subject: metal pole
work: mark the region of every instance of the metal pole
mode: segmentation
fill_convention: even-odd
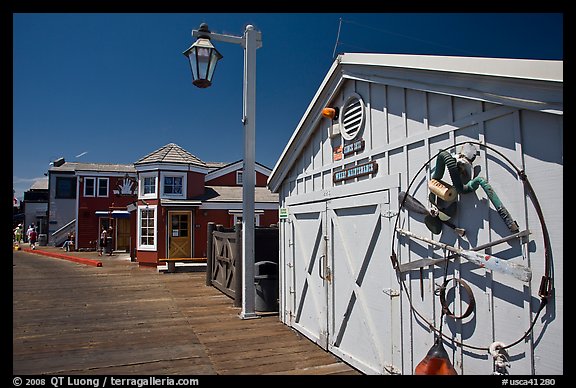
[[[242,122],[244,126],[244,148],[243,179],[242,254],[243,268],[242,275],[242,310],[239,316],[243,319],[258,318],[255,311],[254,262],[254,218],[255,184],[255,128],[256,56],[256,50],[262,46],[261,32],[255,30],[253,25],[247,25],[243,37],[209,32],[210,39],[230,43],[241,44],[244,50],[243,110]],[[198,37],[202,35],[206,35],[206,31],[192,30],[192,37]]]
[[[243,181],[242,248],[243,265],[242,278],[242,310],[240,316],[243,319],[258,317],[255,313],[254,261],[254,212],[255,190],[255,124],[256,60],[257,38],[259,34],[252,25],[247,25],[244,36],[244,79],[243,108],[244,140]]]
[[[236,248],[234,254],[235,261],[234,262],[234,291],[235,289],[234,307],[241,307],[243,298],[242,297],[242,280],[243,276],[242,263],[242,223],[238,222],[235,225],[235,232]]]

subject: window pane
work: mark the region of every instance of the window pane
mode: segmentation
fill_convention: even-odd
[[[98,181],[98,196],[107,196],[108,194],[108,179],[104,178],[99,178]]]
[[[95,178],[85,178],[85,195],[88,196],[94,196],[95,194]]]
[[[140,243],[142,245],[154,245],[154,227],[153,229],[154,221],[154,210],[150,209],[146,210],[147,209],[142,209],[140,215],[141,213],[141,223],[140,234],[141,238]]]
[[[180,176],[172,176],[170,177],[164,177],[164,185],[163,190],[164,194],[182,194],[182,184],[183,178]]]
[[[155,181],[156,177],[145,177],[143,181],[144,182],[143,187],[143,194],[154,194],[155,192]]]
[[[186,215],[182,215],[181,217],[180,230],[180,235],[183,237],[187,237],[188,235],[188,218]]]

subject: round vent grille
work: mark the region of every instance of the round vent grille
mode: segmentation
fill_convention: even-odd
[[[364,103],[360,95],[354,93],[348,97],[341,111],[340,119],[341,133],[343,138],[347,140],[351,140],[355,138],[364,124],[365,116],[365,108]]]

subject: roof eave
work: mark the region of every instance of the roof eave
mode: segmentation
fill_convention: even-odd
[[[292,165],[291,161],[299,151],[302,144],[307,140],[317,123],[321,119],[319,101],[329,104],[341,86],[345,69],[358,66],[371,66],[440,72],[467,74],[482,77],[496,77],[534,81],[551,82],[562,86],[563,80],[563,61],[534,60],[498,58],[458,57],[386,54],[346,53],[340,54],[334,62],[296,128],[276,164],[267,182],[269,189],[273,192],[277,192],[282,182],[290,170]],[[313,114],[316,109],[318,114]]]
[[[340,83],[333,86],[333,81],[337,78],[341,64],[341,59],[344,55],[340,53],[336,59],[335,59],[308,107],[304,113],[300,121],[275,165],[267,181],[268,188],[273,192],[277,192],[278,189],[282,181],[288,172],[285,166],[285,160],[289,154],[289,152],[296,148],[296,143],[301,135],[301,129],[306,125],[312,111],[316,105],[318,100],[323,99],[329,99],[333,96],[335,91],[338,90]],[[330,96],[326,96],[332,85],[333,90]],[[320,119],[322,117],[317,115],[316,119]]]

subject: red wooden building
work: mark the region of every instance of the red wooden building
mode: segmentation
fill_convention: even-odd
[[[140,264],[156,266],[160,258],[206,257],[207,225],[209,221],[231,228],[242,216],[242,160],[230,164],[204,162],[177,145],[170,143],[140,159],[132,165],[63,162],[49,169],[49,239],[51,245],[62,245],[69,231],[76,231],[76,249],[94,249],[102,227],[113,227],[113,250],[132,252]],[[271,170],[256,162],[255,213],[255,226],[267,226],[278,223],[278,195],[271,192],[265,186]]]
[[[160,258],[206,257],[207,223],[214,222],[231,228],[242,215],[242,160],[226,165],[204,162],[175,144],[170,143],[134,162],[138,181],[138,200],[128,207],[133,224],[133,241],[137,242],[135,247],[137,260],[140,264],[156,266]],[[271,170],[256,163],[255,212],[256,226],[268,226],[278,222],[278,196],[266,189],[266,182]]]
[[[63,158],[49,169],[48,236],[48,241],[51,245],[60,246],[67,238],[68,232],[75,231],[75,249],[95,249],[98,238],[102,227],[113,226],[113,250],[128,250],[131,243],[136,243],[131,238],[131,225],[127,205],[134,202],[137,196],[136,171],[132,165],[97,163],[66,162]]]

